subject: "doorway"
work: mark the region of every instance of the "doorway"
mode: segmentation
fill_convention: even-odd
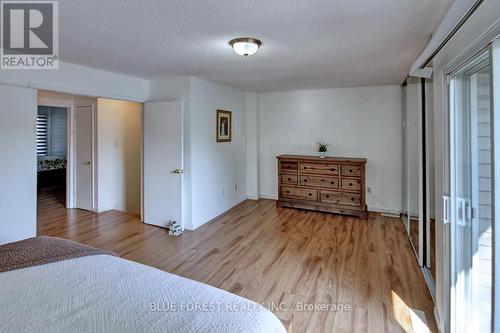
[[[37,152],[38,166],[37,173],[38,187],[38,208],[60,207],[66,209],[77,208],[94,212],[95,205],[94,158],[95,153],[94,132],[96,99],[92,98],[48,91],[38,90],[37,140]]]
[[[67,173],[68,149],[68,122],[70,109],[67,107],[43,105],[39,105],[37,113],[36,131],[37,163],[37,189],[39,198],[46,204],[51,204],[54,202],[66,205],[68,176]]]

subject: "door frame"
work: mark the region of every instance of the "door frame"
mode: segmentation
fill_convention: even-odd
[[[495,172],[495,146],[494,125],[495,121],[494,96],[493,86],[494,82],[493,69],[494,64],[493,57],[492,43],[488,43],[486,46],[475,52],[467,58],[459,62],[453,62],[444,68],[443,73],[443,78],[445,78],[443,93],[444,103],[443,131],[444,145],[444,153],[443,159],[444,163],[443,174],[443,195],[451,197],[454,193],[453,178],[454,173],[453,169],[454,151],[453,147],[454,137],[454,132],[452,129],[452,123],[454,119],[453,113],[455,102],[455,83],[452,77],[470,63],[474,61],[482,55],[487,53],[490,61],[491,81],[492,79],[491,108],[490,112],[491,118],[491,145],[492,149],[491,153],[492,157],[492,202],[495,203],[495,194],[494,185],[496,181]],[[445,248],[446,252],[444,258],[446,279],[445,280],[445,289],[448,301],[449,300],[447,308],[445,309],[448,328],[454,331],[456,323],[455,319],[458,313],[462,314],[467,310],[457,303],[454,285],[456,278],[454,275],[455,267],[456,254],[454,250],[456,243],[454,236],[455,235],[456,223],[454,220],[455,208],[454,200],[449,199],[450,204],[446,213],[447,217],[451,217],[449,221],[449,227],[445,230],[447,243]],[[491,315],[491,332],[494,332],[495,312],[495,255],[496,248],[495,243],[495,208],[492,211],[492,231],[493,239],[492,260],[493,264],[492,271],[492,287],[491,304],[492,308]],[[473,285],[476,278],[473,273],[471,277],[471,288],[473,291]],[[473,217],[471,220],[471,234],[474,239]],[[475,314],[471,312],[471,321],[474,321]],[[473,294],[470,300],[474,303]],[[470,171],[474,174],[474,169]],[[472,242],[476,242],[473,238]]]
[[[66,108],[68,110],[67,127],[67,159],[66,182],[66,208],[71,209],[75,208],[76,185],[75,159],[75,149],[76,145],[75,134],[75,107],[80,106],[88,106],[92,107],[92,127],[91,131],[92,143],[92,162],[91,169],[92,179],[91,184],[92,206],[92,212],[98,212],[97,201],[97,176],[96,178],[97,161],[96,118],[96,107],[94,103],[72,103],[61,100],[57,98],[47,97],[37,97],[37,108],[41,106]]]
[[[424,103],[425,93],[421,78],[415,77],[408,77],[404,86],[403,97],[405,101],[403,120],[403,138],[404,142],[403,147],[403,179],[403,197],[403,223],[413,251],[418,264],[422,269],[425,265],[424,250],[425,243],[424,238],[425,207],[424,202],[426,198],[425,187],[425,146],[425,107]],[[413,190],[410,186],[410,165],[408,162],[410,152],[406,149],[406,145],[409,141],[408,132],[410,130],[408,113],[410,112],[407,107],[407,100],[409,85],[415,85],[417,93],[416,97],[418,110],[416,118],[417,146],[418,173],[417,177],[418,191],[413,193],[418,193],[417,218],[413,216],[409,208],[412,197],[410,194]],[[418,224],[418,247],[416,247],[411,238],[411,228],[412,220]]]
[[[72,202],[74,190],[73,174],[72,169],[74,163],[73,159],[71,142],[72,140],[72,131],[73,107],[73,103],[62,102],[55,99],[50,98],[46,97],[37,97],[37,110],[39,106],[52,107],[58,107],[67,109],[67,151],[67,157],[66,180],[66,204],[65,202],[66,208],[72,208]],[[37,92],[38,95],[38,89]]]

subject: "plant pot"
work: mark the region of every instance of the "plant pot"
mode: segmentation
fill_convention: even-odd
[[[319,152],[319,157],[323,159],[325,158],[326,152]]]

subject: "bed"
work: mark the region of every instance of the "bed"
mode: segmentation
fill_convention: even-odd
[[[66,158],[54,156],[37,156],[37,168],[38,172],[52,171],[55,170],[66,169],[67,165],[67,161]]]
[[[37,163],[37,168],[38,172],[37,177],[37,184],[39,189],[43,188],[52,187],[56,186],[62,188],[66,186],[66,176],[67,161],[64,157],[50,156],[38,156]]]
[[[120,258],[113,253],[93,248],[80,244],[52,237],[37,237],[0,246],[0,316],[1,330],[7,332],[255,332],[282,333],[286,331],[279,319],[261,305],[219,289],[147,266]]]

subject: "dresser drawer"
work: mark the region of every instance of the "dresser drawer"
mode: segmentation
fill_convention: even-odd
[[[317,201],[318,197],[318,191],[314,189],[308,189],[295,187],[283,186],[282,185],[281,190],[282,197],[287,198],[304,200],[313,201]]]
[[[321,190],[321,196],[320,201],[324,203],[330,203],[339,205],[354,206],[361,206],[361,194],[341,192],[335,191]]]
[[[337,164],[323,163],[309,163],[301,162],[300,164],[300,168],[301,174],[318,174],[330,176],[338,176],[339,174],[339,165]]]
[[[361,181],[360,179],[350,178],[343,178],[341,182],[341,189],[343,190],[356,191],[360,191],[361,189]]]
[[[289,161],[281,161],[280,164],[281,172],[286,173],[297,173],[298,165],[298,163],[297,162]]]
[[[337,189],[339,188],[339,179],[336,177],[327,177],[315,176],[301,175],[300,178],[300,185],[302,186],[323,187]]]
[[[297,185],[298,183],[298,176],[293,174],[282,174],[281,177],[281,183],[284,184],[290,184]]]
[[[357,165],[342,165],[341,168],[341,174],[342,176],[357,177],[361,177],[361,166]]]

